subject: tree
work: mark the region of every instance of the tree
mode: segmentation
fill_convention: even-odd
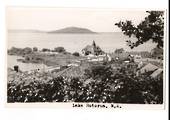
[[[163,57],[163,49],[161,48],[155,48],[151,50],[151,56],[155,58],[155,57],[159,57],[157,58],[161,57],[159,58]]]
[[[157,47],[159,48],[163,48],[163,44],[164,26],[164,11],[146,11],[149,15],[146,17],[145,18],[141,23],[136,26],[132,23],[133,22],[128,20],[125,22],[119,21],[121,22],[114,24],[116,25],[122,30],[124,34],[130,37],[135,36],[137,39],[137,41],[135,42],[130,41],[132,40],[128,40],[126,41],[131,49],[140,45],[150,40],[151,40],[155,43],[157,43]]]
[[[37,47],[33,47],[33,52],[37,52],[38,50],[38,48]]]
[[[122,48],[118,49],[117,48],[114,52],[117,54],[120,54],[124,52],[125,50]]]
[[[54,47],[54,52],[57,52],[61,53],[67,51],[63,48],[65,47],[56,47],[55,49]]]
[[[42,52],[50,52],[50,49],[44,48],[43,47]]]
[[[23,49],[21,48],[12,47],[12,48],[8,50],[8,54],[15,55],[23,55],[24,53],[23,54]]]
[[[79,56],[81,55],[77,52],[74,52],[73,55],[78,57]]]
[[[27,47],[23,49],[23,53],[25,54],[29,54],[32,53],[32,49],[28,47]]]

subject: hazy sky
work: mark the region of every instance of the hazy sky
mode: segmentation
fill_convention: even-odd
[[[55,30],[63,28],[72,26],[79,27],[87,28],[93,31],[98,32],[114,32],[119,31],[121,30],[114,25],[115,23],[120,21],[121,20],[131,20],[136,24],[138,24],[147,14],[144,9],[143,11],[139,10],[134,11],[126,10],[122,10],[104,9],[100,9],[70,8],[22,8],[12,7],[7,9],[7,28],[10,29],[35,29],[48,31],[49,30]]]

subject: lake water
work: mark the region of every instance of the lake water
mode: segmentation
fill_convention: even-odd
[[[117,48],[123,48],[126,50],[130,51],[131,49],[127,46],[125,41],[129,39],[128,37],[124,35],[120,32],[110,33],[88,34],[61,34],[41,33],[37,33],[15,32],[9,32],[8,35],[8,49],[12,47],[12,46],[17,47],[23,48],[26,47],[37,47],[40,49],[44,48],[48,48],[52,49],[55,47],[62,46],[69,52],[75,52],[75,51],[79,52],[87,45],[91,45],[94,39],[95,43],[101,47],[101,49],[107,52],[115,52],[113,51]],[[147,43],[142,45],[132,50],[137,51],[149,51],[156,46],[153,43],[149,42]]]
[[[8,35],[8,49],[9,49],[14,46],[15,47],[21,48],[28,47],[38,47],[39,49],[46,48],[53,49],[54,47],[63,46],[68,52],[72,52],[72,53],[76,51],[79,52],[87,45],[91,45],[94,39],[95,43],[100,46],[100,48],[106,52],[115,52],[113,51],[117,48],[123,48],[128,51],[131,51],[131,49],[127,46],[125,41],[129,39],[129,38],[121,33],[117,32],[113,33],[109,33],[89,34],[59,34],[39,33],[34,33],[28,32],[30,33],[22,32],[9,32]],[[41,68],[43,68],[43,65],[41,64],[24,63],[16,61],[21,57],[13,56],[9,56],[8,54],[8,67],[14,68],[12,67],[15,65],[19,65],[20,69],[24,71]],[[153,43],[149,42],[147,43],[142,45],[132,50],[135,51],[149,51],[155,47],[155,45]],[[133,40],[135,40],[134,37]]]
[[[28,71],[36,69],[40,69],[47,68],[47,66],[42,64],[28,63],[26,63],[18,62],[17,59],[21,59],[23,57],[15,56],[8,55],[7,58],[7,66],[8,68],[12,68],[15,66],[13,65],[18,65],[20,70],[24,71]]]

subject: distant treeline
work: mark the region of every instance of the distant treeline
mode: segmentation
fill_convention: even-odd
[[[24,48],[20,48],[12,47],[12,48],[8,50],[8,54],[11,55],[22,55],[29,54],[33,52],[33,49],[29,47]]]
[[[138,55],[142,57],[143,58],[159,58],[159,59],[163,58],[163,49],[157,48],[152,49],[150,52],[146,51],[135,51],[129,52],[131,51],[126,51],[122,48],[118,49],[117,49],[112,53],[110,53],[110,54],[112,58],[117,57],[121,57],[125,58],[129,55]],[[54,52],[66,54],[72,54],[68,52],[67,52],[65,48],[60,46],[58,47],[53,48],[55,49],[43,48],[40,50],[36,47],[31,48],[31,47],[20,48],[12,47],[12,48],[8,50],[8,54],[11,55],[15,55],[22,56],[30,54],[36,52]],[[78,56],[80,56],[80,53],[79,52],[75,52],[71,55]]]
[[[40,50],[36,47],[30,48],[31,47],[20,48],[12,47],[12,48],[8,50],[8,54],[11,55],[23,55],[32,54],[30,53],[41,51],[42,52],[51,52],[66,53],[67,52],[68,53],[65,49],[64,47],[57,47],[53,49],[52,50],[47,48],[43,48]]]
[[[147,51],[126,51],[122,48],[118,49],[116,49],[113,54],[112,52],[111,55],[113,57],[124,57],[122,58],[126,57],[125,58],[129,55],[137,55],[142,57],[143,58],[157,58],[162,59],[163,57],[163,49],[159,48],[155,48],[150,51],[151,52]]]
[[[72,54],[66,51],[64,47],[57,47],[52,50],[45,48],[43,48],[40,50],[39,51],[37,47],[29,48],[31,47],[21,48],[12,47],[12,48],[8,50],[8,55],[12,55],[21,56],[24,58],[18,59],[17,60],[17,61],[25,63],[43,63],[49,66],[52,65],[62,65],[67,63],[73,59],[75,60],[76,58],[80,57],[80,54],[77,52],[72,53]],[[57,62],[56,60],[57,58]]]

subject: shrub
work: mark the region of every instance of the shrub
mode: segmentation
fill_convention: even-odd
[[[81,55],[77,52],[74,52],[73,55],[79,57]]]
[[[44,48],[43,47],[42,52],[50,52],[50,49]]]
[[[157,78],[153,78],[149,77],[149,73],[141,74],[137,77],[135,70],[134,72],[136,66],[133,64],[122,65],[120,69],[113,70],[110,65],[100,65],[94,65],[85,70],[85,77],[81,78],[80,77],[76,78],[72,77],[68,78],[69,77],[57,77],[55,78],[50,76],[50,74],[46,74],[44,73],[35,78],[35,75],[28,75],[24,78],[20,77],[13,77],[14,80],[8,82],[7,91],[8,99],[7,97],[8,102],[70,102],[87,102],[122,103],[146,104],[163,104],[163,77],[161,76]]]
[[[63,48],[65,47],[56,47],[55,49],[54,47],[54,52],[57,52],[61,53],[67,51]]]
[[[32,53],[32,49],[28,47],[27,47],[23,49],[23,53],[25,54],[29,54]]]

